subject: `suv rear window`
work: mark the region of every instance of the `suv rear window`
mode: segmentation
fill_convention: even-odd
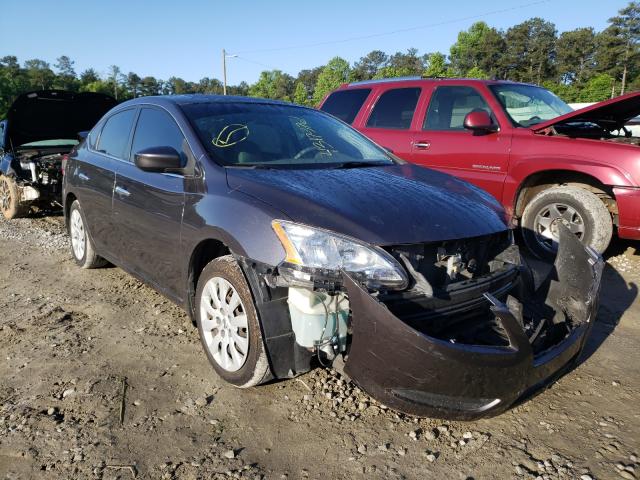
[[[351,124],[371,91],[371,89],[355,89],[351,90],[343,90],[337,91],[331,94],[322,105],[321,110],[326,112],[334,116],[347,123]]]
[[[378,100],[367,122],[367,127],[376,128],[403,129],[409,129],[421,91],[421,88],[399,88],[386,91]]]

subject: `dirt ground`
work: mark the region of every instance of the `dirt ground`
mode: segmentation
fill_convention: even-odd
[[[183,311],[116,267],[81,271],[70,258],[60,216],[0,222],[0,478],[106,479],[305,478],[343,479],[360,478],[435,478],[460,479],[527,478],[640,479],[640,300],[637,293],[640,280],[640,244],[616,241],[608,253],[600,309],[589,347],[579,367],[540,395],[497,418],[468,423],[413,418],[388,411],[334,373],[319,369],[296,379],[240,391],[223,383],[209,366],[199,343],[197,332]]]

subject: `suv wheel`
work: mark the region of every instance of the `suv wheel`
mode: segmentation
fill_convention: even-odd
[[[578,187],[566,186],[560,186],[547,189],[537,194],[528,204],[525,209],[522,220],[522,233],[524,241],[530,251],[540,258],[550,259],[554,257],[558,247],[558,226],[561,222],[584,244],[590,246],[601,254],[605,251],[611,240],[613,229],[611,215],[603,202],[593,193]]]
[[[69,211],[68,233],[70,238],[71,248],[71,252],[76,264],[85,269],[96,268],[106,265],[106,261],[97,255],[90,237],[87,231],[86,224],[84,220],[84,216],[78,200],[74,200]]]
[[[269,366],[252,295],[243,273],[232,255],[225,255],[210,262],[203,270],[198,281],[196,296],[196,321],[203,347],[210,362],[218,374],[226,381],[240,388],[245,388],[257,385],[266,380],[269,373]]]
[[[15,218],[25,215],[28,211],[28,207],[20,204],[20,199],[18,186],[14,178],[2,175],[0,175],[0,208],[4,217],[9,220]]]

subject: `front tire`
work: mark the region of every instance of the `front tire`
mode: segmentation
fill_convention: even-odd
[[[0,174],[0,209],[4,217],[8,220],[24,216],[28,213],[29,207],[21,204],[18,186],[16,181],[14,178]]]
[[[98,268],[106,265],[106,261],[96,254],[93,243],[88,233],[83,213],[78,200],[74,200],[70,207],[69,212],[68,233],[70,238],[71,248],[71,252],[76,264],[85,269]]]
[[[612,218],[604,203],[593,193],[578,187],[568,186],[560,186],[544,190],[536,195],[526,206],[522,219],[522,233],[524,242],[530,251],[539,258],[548,259],[554,258],[558,245],[558,235],[557,228],[559,223],[563,223],[584,244],[590,246],[599,253],[603,253],[609,245],[613,231]]]
[[[213,260],[204,268],[199,278],[196,293],[196,322],[204,350],[211,364],[220,377],[238,388],[248,388],[259,384],[267,380],[270,372],[265,348],[252,295],[241,268],[231,254]]]

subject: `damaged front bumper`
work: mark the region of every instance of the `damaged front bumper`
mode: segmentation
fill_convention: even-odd
[[[597,312],[600,283],[604,262],[598,254],[586,248],[566,229],[561,229],[559,250],[553,267],[537,288],[521,289],[520,298],[515,298],[508,292],[484,296],[489,314],[504,340],[500,345],[478,344],[431,336],[428,329],[399,318],[377,297],[373,296],[344,272],[343,277],[351,308],[351,341],[344,366],[344,372],[375,399],[392,408],[412,415],[458,419],[472,419],[499,414],[554,380],[571,368],[583,349]],[[540,348],[540,335],[542,331],[555,339]]]

